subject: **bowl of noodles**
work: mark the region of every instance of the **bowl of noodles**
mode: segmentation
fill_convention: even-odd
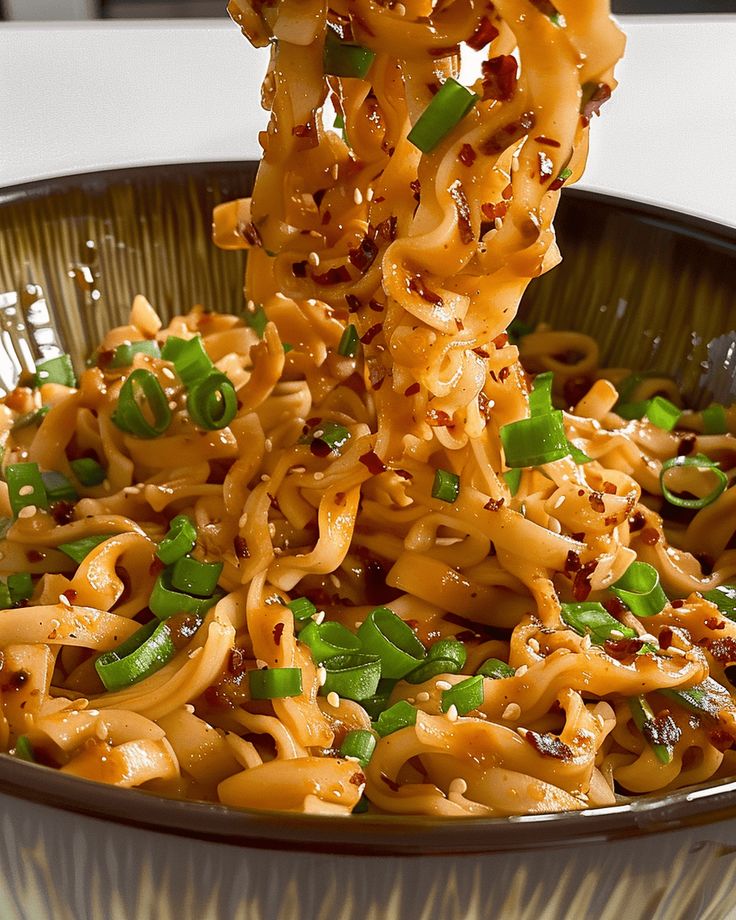
[[[734,542],[734,230],[652,207],[565,189],[582,171],[590,121],[611,94],[623,39],[603,9],[583,15],[570,3],[479,6],[451,2],[422,15],[412,4],[314,12],[232,1],[229,12],[255,45],[273,44],[263,100],[273,113],[262,162],[150,167],[48,180],[0,192],[0,436],[2,444],[0,571],[0,893],[11,917],[244,916],[390,915],[513,916],[723,916],[735,906],[727,878],[736,809],[736,553]],[[458,81],[461,43],[486,56],[471,90]],[[328,98],[338,127],[324,128]]]

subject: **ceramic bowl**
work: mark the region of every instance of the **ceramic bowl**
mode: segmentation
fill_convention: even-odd
[[[0,754],[0,920],[129,920],[133,918],[220,920],[427,918],[433,920],[497,917],[529,920],[594,917],[606,920],[720,919],[735,915],[736,781],[653,796],[615,807],[558,815],[460,821],[362,815],[344,819],[237,811],[94,784]],[[243,256],[219,251],[208,242],[212,205],[248,193],[255,167],[228,163],[141,168],[54,179],[0,191],[0,384],[9,388],[24,365],[57,341],[80,364],[107,327],[123,321],[135,293],[144,292],[165,317],[199,303],[228,312],[242,306]],[[564,263],[531,287],[523,306],[525,316],[597,335],[607,364],[669,371],[694,399],[734,397],[733,347],[736,231],[648,206],[571,190],[565,191],[557,224]]]

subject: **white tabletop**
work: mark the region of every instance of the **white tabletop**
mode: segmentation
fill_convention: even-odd
[[[266,63],[264,51],[254,51],[225,16],[220,20],[33,24],[0,24],[0,187],[46,176],[128,165],[258,157],[257,133],[266,121],[259,104],[259,85]],[[621,17],[628,39],[627,53],[617,72],[621,85],[593,125],[589,166],[582,186],[647,201],[654,201],[736,226],[736,170],[733,159],[736,135],[731,89],[736,57],[736,15],[715,16]]]

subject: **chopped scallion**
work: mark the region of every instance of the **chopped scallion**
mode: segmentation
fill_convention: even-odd
[[[63,552],[80,565],[86,557],[92,550],[106,540],[110,538],[114,534],[104,534],[102,535],[96,535],[83,538],[59,545],[58,549]]]
[[[461,681],[448,690],[442,691],[441,702],[441,710],[446,713],[453,704],[460,716],[465,715],[469,712],[476,709],[482,705],[484,696],[483,682],[484,676],[479,674]]]
[[[349,324],[343,332],[337,350],[340,355],[348,357],[354,357],[357,352],[359,344],[359,337],[357,329],[354,324]]]
[[[323,662],[326,678],[320,692],[324,694],[335,692],[341,697],[356,701],[365,700],[375,696],[381,676],[381,661],[377,655],[351,653],[335,655],[327,659]]]
[[[95,459],[86,457],[70,461],[70,466],[75,476],[82,485],[90,487],[96,486],[102,484],[106,478],[106,471]]]
[[[570,454],[570,447],[564,429],[562,411],[557,410],[546,414],[531,417],[507,424],[499,429],[507,466],[517,468],[537,466],[560,459]]]
[[[11,604],[17,604],[30,598],[33,592],[33,583],[32,576],[27,572],[21,572],[9,575],[7,579],[7,587],[9,592]]]
[[[721,495],[728,485],[728,478],[715,461],[702,454],[691,456],[679,456],[668,459],[663,463],[660,475],[660,484],[663,496],[670,504],[680,507],[691,509],[701,509],[711,504]],[[668,471],[685,468],[690,469],[701,470],[715,478],[715,484],[712,490],[702,497],[690,498],[681,497],[670,490],[667,485]]]
[[[431,494],[433,498],[441,500],[448,503],[454,503],[459,496],[460,490],[460,478],[457,474],[441,469],[436,469]]]
[[[79,497],[78,493],[66,476],[59,472],[55,471],[44,471],[41,475],[49,502],[66,501],[75,502]]]
[[[375,729],[380,736],[384,737],[397,731],[415,724],[417,716],[417,710],[406,701],[400,700],[389,708],[380,713],[374,725]]]
[[[300,668],[267,668],[248,671],[249,686],[251,698],[255,700],[280,699],[297,696],[302,693],[302,672]]]
[[[311,619],[317,611],[315,606],[307,597],[299,597],[288,602],[286,606],[291,610],[296,621],[301,622]]]
[[[177,653],[168,625],[154,620],[140,629],[115,649],[105,652],[95,660],[95,668],[106,689],[110,691],[115,691],[132,685],[161,669]]]
[[[361,79],[365,78],[375,58],[375,52],[365,47],[355,43],[341,41],[332,29],[328,29],[325,39],[323,62],[324,73],[335,76]]]
[[[561,608],[561,617],[564,622],[581,636],[590,635],[592,643],[596,645],[602,645],[607,641],[616,638],[636,638],[636,632],[623,624],[609,614],[599,602],[581,602],[579,603],[562,603]]]
[[[36,366],[36,372],[34,380],[35,387],[39,387],[47,383],[59,384],[69,387],[77,387],[77,382],[73,367],[71,358],[69,354],[64,354],[39,362]]]
[[[514,676],[516,672],[514,668],[502,660],[494,658],[489,658],[477,669],[476,674],[493,679],[502,679]]]
[[[635,616],[640,617],[652,616],[658,614],[670,602],[660,584],[659,574],[653,566],[643,562],[635,561],[629,567],[622,577],[610,587],[611,592],[628,607]]]
[[[357,636],[365,652],[379,656],[381,663],[381,675],[385,678],[401,678],[410,672],[425,658],[426,652],[424,647],[410,627],[388,607],[378,607],[365,619],[358,630]]]
[[[160,573],[153,587],[149,601],[149,608],[160,621],[181,613],[193,614],[202,617],[223,596],[221,591],[217,591],[209,597],[195,597],[190,594],[175,590],[171,583],[171,570],[167,569]]]
[[[472,109],[479,97],[453,78],[448,78],[442,85],[409,133],[408,140],[424,153],[430,153],[449,134]]]
[[[169,565],[191,552],[196,543],[197,535],[195,526],[186,515],[177,515],[171,520],[168,532],[157,548],[156,555],[165,565]]]
[[[728,424],[725,409],[723,405],[714,403],[702,411],[701,416],[703,424],[704,434],[709,435],[715,435],[726,434],[728,431]]]
[[[184,340],[182,344],[175,345],[176,353],[172,359],[178,376],[187,388],[212,373],[214,366],[205,349],[201,335],[197,335],[188,340]],[[166,357],[166,345],[163,356]]]
[[[29,462],[12,464],[5,469],[5,476],[8,487],[8,495],[14,518],[18,517],[21,510],[25,507],[33,506],[44,509],[48,509],[48,499],[38,464]]]
[[[375,736],[372,732],[365,730],[350,730],[346,735],[340,748],[340,752],[343,756],[352,757],[358,760],[364,768],[370,760],[376,747],[376,740]]]
[[[228,426],[235,416],[238,408],[238,402],[234,386],[227,376],[219,372],[214,372],[209,375],[193,383],[187,393],[187,410],[192,420],[201,428],[208,430],[219,430]]]
[[[187,594],[192,594],[202,598],[211,597],[215,590],[224,565],[222,562],[210,563],[199,561],[188,555],[176,559],[171,569],[171,583],[174,589]]]
[[[36,758],[30,741],[26,735],[19,735],[16,741],[15,750],[15,757],[22,760],[30,762],[36,762]]]
[[[717,606],[720,611],[732,620],[736,620],[736,585],[724,584],[701,594],[705,599]]]
[[[318,624],[312,620],[304,626],[299,635],[299,640],[309,647],[315,662],[320,663],[325,661],[333,656],[355,653],[361,651],[361,643],[357,636],[341,624],[333,621],[328,621]]]
[[[671,744],[667,744],[656,741],[652,728],[655,723],[655,715],[644,695],[627,699],[635,725],[644,736],[652,748],[658,760],[665,765],[671,762],[673,754],[673,748]]]
[[[120,389],[117,408],[112,416],[113,422],[123,431],[136,437],[148,439],[159,437],[167,430],[171,422],[172,415],[167,398],[156,376],[141,367],[131,372]]]
[[[142,340],[122,344],[116,347],[111,361],[109,367],[114,368],[128,367],[132,364],[136,354],[145,354],[157,358],[161,357],[159,346],[155,340]]]

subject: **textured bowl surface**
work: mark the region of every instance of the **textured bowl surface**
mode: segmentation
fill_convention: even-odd
[[[736,892],[731,884],[736,836],[736,783],[651,797],[630,805],[573,814],[463,823],[364,816],[347,820],[241,812],[94,785],[0,755],[0,920],[172,917],[220,918],[487,917],[714,918],[736,917]],[[144,292],[165,318],[197,304],[233,312],[242,308],[243,254],[221,252],[208,242],[212,205],[248,193],[255,167],[247,164],[205,164],[123,170],[47,181],[0,191],[0,385],[8,389],[23,369],[57,342],[81,365],[107,327],[125,320],[133,295]],[[557,224],[564,264],[532,285],[523,305],[525,316],[596,335],[606,364],[669,372],[693,398],[734,398],[736,231],[653,208],[574,191],[565,192]]]

